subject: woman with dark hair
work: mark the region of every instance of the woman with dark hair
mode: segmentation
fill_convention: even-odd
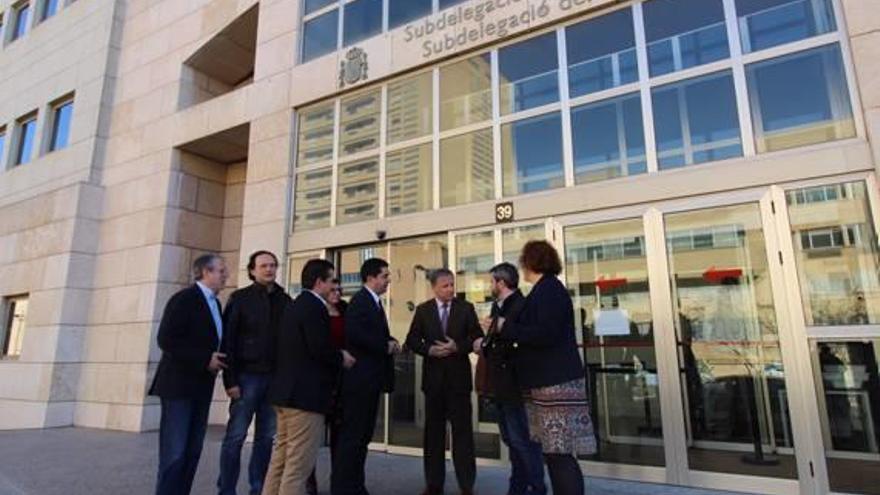
[[[562,270],[560,258],[554,247],[545,241],[530,241],[524,246],[519,260],[525,279],[534,285],[520,314],[512,321],[499,321],[504,338],[512,340],[516,347],[515,368],[518,381],[529,397],[526,405],[531,437],[541,444],[554,495],[583,495],[585,482],[576,456],[596,453],[596,441],[588,407],[584,368],[576,343],[573,307],[570,295],[557,276]]]
[[[345,311],[348,303],[342,299],[343,292],[339,279],[334,279],[332,288],[327,299],[327,307],[330,317],[331,341],[335,349],[345,349],[345,333],[344,329],[345,319]],[[334,401],[332,413],[326,416],[326,423],[329,430],[331,457],[337,443],[339,424],[342,418],[340,401],[338,400],[339,390],[333,392]],[[318,495],[316,472],[314,468],[307,481],[307,494],[312,495]],[[339,386],[340,378],[337,382],[337,387]]]

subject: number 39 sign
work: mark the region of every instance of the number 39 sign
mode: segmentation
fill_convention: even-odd
[[[514,219],[514,207],[512,202],[505,202],[496,204],[495,209],[495,217],[496,223],[501,223],[512,222]]]

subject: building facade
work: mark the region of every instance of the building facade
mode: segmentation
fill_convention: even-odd
[[[316,256],[334,260],[348,294],[358,285],[358,265],[372,255],[390,260],[393,278],[385,306],[395,336],[405,336],[415,305],[430,297],[426,273],[447,266],[457,273],[458,295],[489,311],[487,269],[501,260],[515,261],[524,242],[544,238],[558,247],[574,303],[600,449],[583,462],[587,472],[601,476],[767,493],[880,493],[880,223],[880,4],[871,0],[0,0],[0,352],[0,429],[69,426],[142,431],[158,427],[159,403],[145,394],[159,356],[154,337],[165,300],[189,282],[188,265],[197,254],[220,251],[235,268],[228,290],[244,282],[247,253],[263,248],[282,254],[286,286],[295,294],[303,261]],[[398,389],[384,399],[373,449],[419,455],[424,413],[417,356],[405,354],[397,361]],[[483,463],[507,461],[491,405],[474,400],[477,449]],[[212,421],[224,422],[225,400],[218,387]]]

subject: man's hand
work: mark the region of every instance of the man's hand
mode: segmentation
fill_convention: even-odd
[[[447,336],[446,341],[444,345],[447,349],[449,352],[449,354],[453,354],[458,352],[458,348],[456,342]]]
[[[227,396],[231,399],[233,400],[237,400],[241,398],[241,390],[239,386],[235,386],[230,388],[226,389]]]
[[[226,354],[218,352],[212,354],[209,364],[208,363],[207,369],[211,372],[215,374],[228,367],[223,361],[226,357]]]
[[[477,354],[481,354],[482,352],[482,345],[484,338],[480,337],[473,342],[473,352]]]
[[[388,347],[387,354],[391,355],[398,354],[401,352],[401,348],[399,344],[396,340],[389,340],[388,343]]]
[[[445,344],[434,344],[429,348],[428,353],[430,357],[439,358],[443,358],[448,357],[451,353],[448,348]]]
[[[488,332],[491,327],[492,322],[492,318],[490,317],[486,317],[480,320],[480,324],[481,328],[482,329],[484,333],[489,333]]]
[[[345,369],[349,369],[353,367],[356,363],[356,359],[346,350],[341,351],[343,358],[343,366]]]

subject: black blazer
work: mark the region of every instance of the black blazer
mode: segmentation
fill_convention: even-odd
[[[554,385],[585,377],[583,364],[578,349],[575,332],[573,306],[570,295],[564,285],[554,275],[545,275],[538,282],[527,297],[522,312],[513,321],[505,320],[500,338],[513,341],[517,345],[514,357],[516,375],[520,386],[524,389],[529,389]]]
[[[158,346],[162,351],[162,356],[148,394],[167,399],[205,398],[212,395],[216,375],[207,369],[213,353],[218,351],[220,344],[215,323],[206,299],[200,288],[195,284],[174,294],[169,300],[165,307],[157,335]]]
[[[376,303],[371,294],[366,288],[361,288],[351,299],[345,313],[345,336],[346,348],[356,360],[355,365],[343,373],[343,391],[373,391],[378,386],[380,390],[389,393],[393,391],[395,378],[393,356],[388,354],[388,342],[397,340],[392,338],[385,313]]]
[[[269,398],[272,404],[279,406],[326,414],[330,412],[332,395],[342,362],[342,354],[332,346],[330,331],[330,318],[325,303],[313,293],[305,291],[291,303],[287,305],[282,316],[277,342],[275,369],[269,391]]]
[[[459,392],[470,392],[473,387],[471,364],[467,356],[472,352],[474,341],[483,336],[474,307],[470,302],[455,298],[451,303],[447,326],[447,335],[456,342],[458,353],[444,358],[435,358],[428,355],[429,348],[436,342],[445,340],[441,325],[438,306],[434,298],[417,306],[406,341],[407,347],[424,358],[422,365],[422,391],[426,392],[447,389]]]
[[[500,339],[501,332],[497,328],[497,322],[499,317],[515,321],[525,306],[525,297],[518,289],[506,297],[501,307],[494,303],[491,310],[492,323],[481,346],[483,356],[487,363],[487,367],[489,392],[497,402],[518,403],[522,400],[521,388],[516,376],[514,360],[516,349],[509,340]]]

